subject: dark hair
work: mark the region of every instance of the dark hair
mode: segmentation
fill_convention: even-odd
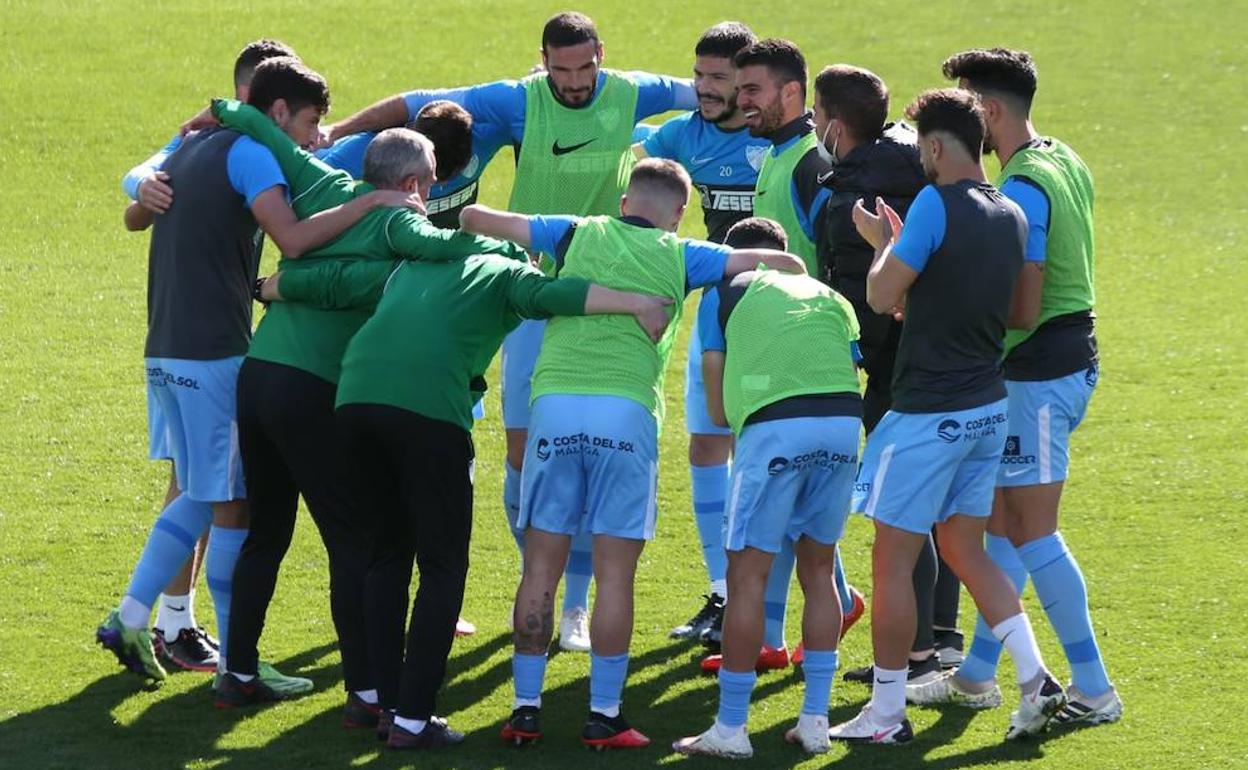
[[[782,251],[787,250],[787,236],[780,224],[774,220],[761,217],[749,217],[734,224],[729,230],[725,239],[725,245],[734,248],[770,248]]]
[[[695,56],[708,56],[732,59],[743,49],[757,42],[757,37],[749,27],[739,22],[731,21],[726,21],[715,25],[702,34],[695,47]]]
[[[472,157],[472,134],[473,120],[471,114],[461,106],[446,100],[438,100],[427,103],[420,111],[410,127],[429,138],[434,145],[438,181],[446,181],[464,169]]]
[[[596,43],[599,39],[595,24],[589,17],[581,13],[573,11],[559,13],[551,17],[544,26],[542,36],[542,50],[572,46],[592,41]]]
[[[836,64],[824,68],[815,79],[816,100],[828,116],[837,118],[845,123],[851,135],[859,141],[873,140],[881,134],[887,118],[889,103],[889,92],[883,81],[869,70],[845,64]]]
[[[330,95],[325,79],[294,57],[277,57],[263,61],[257,66],[252,80],[248,103],[262,111],[266,111],[279,99],[284,99],[292,114],[309,106],[315,106],[321,114],[328,112],[330,105]]]
[[[968,50],[951,56],[941,65],[945,77],[956,80],[965,78],[967,87],[977,92],[1013,97],[1021,108],[1024,116],[1028,115],[1037,87],[1037,72],[1033,59],[1028,52],[1001,48]]]
[[[256,67],[265,60],[278,57],[289,57],[298,58],[294,50],[290,46],[280,41],[266,38],[254,41],[246,45],[237,56],[234,68],[234,83],[236,87],[247,86],[251,83]]]
[[[906,109],[906,117],[915,122],[918,135],[925,136],[937,131],[945,132],[957,138],[975,160],[981,155],[985,133],[985,124],[981,104],[973,92],[959,88],[930,89],[920,94]]]
[[[634,185],[644,185],[682,199],[687,202],[691,191],[692,185],[688,172],[678,163],[669,159],[653,158],[644,158],[635,165],[630,175],[629,186],[630,190]]]
[[[779,80],[782,85],[795,81],[799,83],[803,100],[805,99],[807,80],[806,62],[799,48],[793,43],[784,39],[771,38],[758,41],[737,53],[733,62],[737,68],[756,65],[765,66],[773,77]]]

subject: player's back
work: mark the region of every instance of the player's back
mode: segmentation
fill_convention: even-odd
[[[686,274],[683,244],[677,236],[638,220],[593,217],[579,221],[567,250],[560,275],[580,278],[614,289],[672,298],[675,317],[657,347],[630,316],[557,317],[548,323],[534,376],[533,399],[546,393],[619,395],[632,398],[653,411],[660,408],[662,375],[676,330],[682,301],[686,292]]]
[[[226,160],[240,133],[214,128],[188,137],[163,165],[177,198],[166,213],[155,216],[149,253],[148,290],[149,328],[145,356],[207,360],[246,354],[251,331],[251,287],[258,270],[261,235],[256,221],[230,181]]]

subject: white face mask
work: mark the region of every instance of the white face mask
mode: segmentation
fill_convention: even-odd
[[[833,148],[830,151],[826,146],[826,139],[832,128],[832,123],[830,120],[823,135],[817,143],[816,150],[820,158],[825,162],[831,165],[836,165],[837,161],[836,152],[836,147],[839,140],[839,135],[834,138]]]

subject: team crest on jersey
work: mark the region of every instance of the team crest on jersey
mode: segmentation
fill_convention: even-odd
[[[768,148],[764,146],[747,146],[745,149],[747,162],[756,172],[760,170],[766,153]]]
[[[476,153],[473,153],[467,165],[460,173],[463,176],[470,178],[476,176],[480,167],[480,160]]]
[[[601,108],[596,111],[596,116],[598,121],[603,128],[609,131],[614,129],[620,124],[621,118],[621,111],[617,108]]]

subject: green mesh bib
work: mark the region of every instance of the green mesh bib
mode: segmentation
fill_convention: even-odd
[[[788,251],[804,260],[809,275],[817,275],[816,245],[804,232],[793,204],[791,189],[794,170],[807,152],[815,148],[817,140],[813,131],[805,135],[777,156],[770,151],[766,153],[757,179],[754,203],[754,215],[775,220],[781,225],[788,237]]]

